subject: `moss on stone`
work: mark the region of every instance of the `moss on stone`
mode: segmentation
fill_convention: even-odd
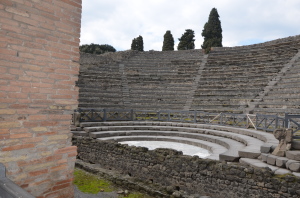
[[[74,182],[73,182],[78,188],[81,192],[87,193],[96,194],[101,191],[106,192],[111,192],[115,190],[110,182],[106,181],[107,180],[100,179],[96,176],[79,169],[75,169],[74,174]]]

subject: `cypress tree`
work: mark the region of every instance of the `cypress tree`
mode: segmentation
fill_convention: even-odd
[[[164,39],[163,44],[162,51],[174,51],[174,39],[171,33],[172,32],[168,30],[164,35]]]
[[[137,44],[137,50],[140,51],[144,51],[143,37],[139,35],[140,36],[136,38]]]
[[[142,36],[138,36],[140,37],[135,38],[132,40],[131,49],[132,50],[144,51],[143,41],[143,37]]]
[[[132,41],[131,48],[131,50],[137,50],[137,42],[135,37]]]
[[[210,13],[209,18],[207,23],[205,23],[204,28],[202,32],[202,36],[204,37],[204,41],[202,45],[201,46],[205,51],[207,54],[211,49],[211,47],[222,47],[222,32],[221,23],[219,19],[219,15],[216,8],[213,8]]]
[[[194,31],[190,29],[186,29],[185,32],[179,40],[180,41],[177,48],[179,50],[184,50],[193,49],[195,48],[194,41],[195,41],[194,36]]]

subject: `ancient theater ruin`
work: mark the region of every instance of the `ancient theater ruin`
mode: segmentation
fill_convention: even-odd
[[[134,51],[125,51],[100,55],[81,54],[79,79],[77,83],[79,90],[79,107],[74,113],[72,131],[73,135],[73,144],[78,147],[77,166],[95,172],[101,172],[101,168],[112,171],[117,171],[126,176],[121,183],[129,185],[130,178],[148,185],[156,186],[153,191],[143,187],[155,197],[179,196],[184,197],[203,195],[215,197],[300,197],[300,153],[299,134],[300,108],[299,104],[300,36],[294,36],[248,46],[213,48],[209,54],[205,54],[200,50],[189,50],[165,52],[155,51],[142,52]],[[150,150],[143,147],[133,147],[121,143],[125,141],[158,141],[183,143],[208,150],[211,154],[204,158],[183,155],[180,151],[169,149]],[[140,183],[133,185],[142,188]]]

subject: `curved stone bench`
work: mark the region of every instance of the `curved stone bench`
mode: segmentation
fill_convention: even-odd
[[[212,154],[206,158],[210,159],[219,160],[220,160],[220,155],[228,150],[225,147],[215,143],[209,142],[203,140],[199,140],[187,138],[179,137],[157,136],[113,136],[115,137],[98,138],[99,141],[111,140],[115,140],[119,142],[126,141],[166,141],[182,143],[200,147],[209,150]]]
[[[224,153],[220,153],[219,158],[219,160],[224,161],[228,161],[232,162],[234,161],[238,161],[240,157],[239,155],[239,151],[244,149],[245,145],[244,144],[234,140],[222,137],[212,135],[192,133],[184,132],[162,131],[140,130],[126,130],[122,131],[110,131],[92,132],[90,133],[90,137],[101,139],[112,138],[118,138],[120,135],[121,137],[130,136],[127,138],[133,137],[131,136],[138,137],[140,136],[152,138],[161,137],[175,137],[179,139],[182,138],[185,140],[190,139],[191,143],[195,140],[201,140],[218,144],[228,149]]]
[[[209,129],[235,133],[248,136],[253,137],[271,145],[277,146],[278,142],[278,141],[273,135],[273,134],[261,131],[259,131],[252,129],[246,129],[234,127],[218,125],[202,124],[187,123],[175,122],[166,122],[146,121],[119,121],[115,122],[91,122],[81,123],[80,126],[85,128],[89,127],[106,126],[136,126],[140,125],[149,126],[160,126],[158,127],[165,126],[193,128],[208,129]],[[88,129],[87,132],[91,131],[92,133],[92,129]],[[190,129],[184,129],[186,130],[184,131],[188,130]]]
[[[104,134],[109,135],[111,130],[119,130],[113,133],[117,135],[120,130],[119,134],[124,134],[132,132],[134,133],[135,130],[143,130],[142,132],[148,135],[159,135],[163,133],[170,135],[186,137],[207,140],[205,141],[215,142],[221,144],[229,149],[230,145],[238,145],[242,143],[244,146],[235,148],[235,152],[231,152],[232,158],[236,153],[236,158],[241,157],[251,158],[255,158],[259,157],[261,153],[260,150],[260,146],[264,144],[264,142],[255,138],[248,136],[234,133],[208,129],[191,128],[187,127],[178,127],[156,126],[112,126],[108,127],[96,127],[98,128],[93,127],[89,128],[89,127],[85,128],[86,132],[90,132],[90,136],[94,138],[97,138]],[[96,129],[102,132],[91,132]],[[171,133],[171,131],[180,131],[176,133]],[[225,143],[221,141],[219,141],[224,139]],[[110,131],[106,133],[102,131]]]
[[[133,121],[125,122],[119,121],[117,122],[97,122],[81,123],[81,125],[84,129],[90,136],[95,138],[98,134],[106,132],[108,133],[114,131],[116,131],[112,133],[124,132],[126,135],[126,131],[146,131],[142,133],[150,132],[157,135],[164,133],[164,135],[168,134],[169,136],[173,132],[178,132],[171,135],[190,136],[193,136],[193,138],[202,138],[206,137],[208,141],[217,142],[224,146],[225,145],[234,144],[234,142],[229,143],[230,141],[234,141],[245,145],[244,148],[240,147],[233,152],[227,147],[229,151],[219,158],[227,161],[232,160],[236,160],[236,157],[249,158],[256,158],[260,156],[261,145],[263,147],[267,146],[270,147],[278,145],[278,140],[275,139],[273,135],[268,133],[254,130],[215,125],[173,122],[138,121]],[[227,143],[220,143],[219,138],[221,137],[226,139]],[[204,136],[209,134],[210,136]],[[212,136],[215,138],[211,138]],[[212,139],[207,138],[209,137]]]

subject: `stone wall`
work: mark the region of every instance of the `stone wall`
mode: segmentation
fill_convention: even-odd
[[[71,145],[70,123],[72,110],[77,108],[78,88],[75,87],[79,69],[79,42],[81,22],[81,0],[1,0],[0,9],[0,24],[1,28],[0,45],[0,69],[1,73],[0,84],[0,162],[6,166],[8,177],[33,195],[39,198],[50,197],[73,197],[73,190],[72,183],[76,152],[76,146]]]
[[[102,141],[81,137],[74,137],[72,143],[78,147],[78,158],[86,162],[96,164],[100,164],[103,168],[121,171],[129,176],[145,182],[156,184],[158,189],[162,191],[170,189],[174,189],[184,191],[188,194],[194,194],[207,195],[218,198],[236,198],[259,197],[263,198],[274,197],[300,197],[300,178],[290,175],[273,176],[271,169],[257,169],[237,164],[227,164],[222,162],[205,159],[201,159],[197,157],[185,156],[180,152],[169,149],[157,149],[151,152],[147,148],[137,147],[131,147],[127,145],[122,145],[116,142],[110,141]]]

